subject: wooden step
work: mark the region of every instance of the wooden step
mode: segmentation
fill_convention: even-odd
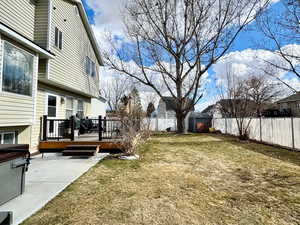
[[[97,152],[97,150],[76,150],[78,149],[74,150],[70,149],[71,150],[65,150],[62,152],[63,156],[95,156]]]
[[[99,149],[99,145],[68,145],[64,148],[67,150],[97,150]]]

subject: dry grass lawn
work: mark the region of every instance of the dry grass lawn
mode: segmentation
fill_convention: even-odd
[[[115,225],[156,225],[160,224],[167,225],[203,224],[208,225],[233,224],[264,224],[293,225],[300,224],[300,153],[293,152],[259,144],[238,141],[234,138],[210,135],[156,135],[147,143],[140,147],[141,161],[123,161],[110,159],[101,162],[89,171],[48,204],[39,212],[23,223],[23,225],[92,225],[96,224]]]

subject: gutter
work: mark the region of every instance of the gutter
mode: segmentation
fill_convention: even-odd
[[[26,37],[22,35],[16,31],[12,29],[6,25],[0,22],[0,33],[1,33],[10,38],[18,42],[37,53],[43,58],[53,59],[55,56],[54,54],[41,47]]]

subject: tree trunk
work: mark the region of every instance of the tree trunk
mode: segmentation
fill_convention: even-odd
[[[177,133],[181,134],[185,133],[185,125],[184,123],[185,117],[182,113],[178,112],[176,113],[177,125]]]

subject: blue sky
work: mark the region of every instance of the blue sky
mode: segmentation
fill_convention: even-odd
[[[116,12],[116,8],[112,4],[112,0],[103,0],[99,1],[91,0],[83,0],[84,5],[90,22],[93,26],[97,37],[99,42],[100,48],[102,44],[101,40],[103,40],[100,32],[104,31],[104,28],[116,33],[117,36],[120,32],[121,23],[120,18],[117,17]],[[232,53],[234,60],[239,61],[235,63],[243,68],[243,62],[239,58],[244,58],[250,62],[251,64],[251,60],[255,61],[253,58],[253,51],[260,51],[257,43],[262,43],[263,37],[260,31],[256,28],[255,23],[252,23],[239,35],[234,44],[228,53]],[[204,108],[215,101],[216,93],[216,80],[219,76],[218,71],[222,71],[222,65],[219,64],[209,70],[209,78],[211,82],[207,83],[205,94],[203,98],[199,103],[197,108],[200,110]],[[300,89],[300,81],[296,79],[291,75],[287,75],[283,77],[292,83],[298,82],[295,86]],[[282,4],[279,2],[272,5],[272,9],[278,11],[282,10]],[[120,4],[121,0],[113,0],[113,4]],[[259,54],[265,54],[262,50]]]

